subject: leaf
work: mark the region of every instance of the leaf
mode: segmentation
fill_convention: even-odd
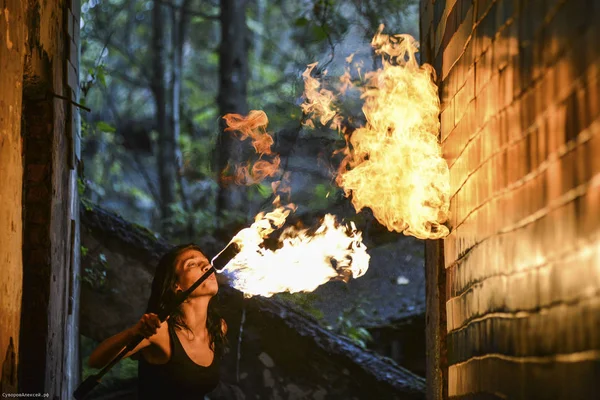
[[[96,123],[96,128],[104,132],[111,133],[112,133],[116,132],[116,128],[108,123],[103,121],[100,121]]]
[[[316,25],[312,27],[312,33],[314,37],[315,41],[322,41],[328,38],[328,31],[326,27],[322,26]]]
[[[270,186],[266,184],[261,183],[256,185],[256,188],[259,195],[264,199],[266,199],[270,197],[272,193],[272,190]]]
[[[86,186],[84,180],[80,178],[77,179],[78,188],[78,192],[79,196],[83,196],[83,195],[85,192]]]
[[[250,18],[246,19],[246,24],[249,30],[260,35],[264,35],[264,26],[257,21]]]
[[[314,195],[317,197],[322,198],[326,198],[326,197],[329,192],[329,190],[324,184],[320,183],[316,185],[315,186],[314,191]]]
[[[314,308],[309,308],[307,311],[314,317],[318,320],[323,320],[324,318],[324,314],[321,310]]]
[[[298,27],[302,27],[307,25],[309,22],[309,20],[308,19],[304,17],[300,17],[294,21],[294,25]]]
[[[97,78],[98,80],[103,87],[106,87],[106,76],[104,70],[104,68],[100,68],[98,69]]]

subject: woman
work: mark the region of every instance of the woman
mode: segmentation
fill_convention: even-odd
[[[225,343],[226,324],[215,311],[212,299],[218,291],[218,285],[215,274],[211,274],[165,322],[161,323],[157,314],[164,305],[169,304],[178,293],[187,289],[211,267],[210,263],[197,246],[190,244],[176,247],[163,256],[156,269],[146,313],[135,325],[102,342],[92,353],[89,360],[90,367],[102,368],[138,334],[145,338],[135,349],[128,353],[126,357],[138,353],[139,361],[138,379],[139,383],[139,399],[162,399],[166,398],[187,399],[203,399],[205,394],[213,390],[219,382],[219,358],[223,354]]]

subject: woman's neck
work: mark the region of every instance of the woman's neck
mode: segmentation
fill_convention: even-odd
[[[185,323],[195,336],[201,335],[206,332],[207,315],[208,305],[210,298],[202,296],[204,297],[198,297],[192,298],[188,301],[182,304],[182,310],[184,315]]]

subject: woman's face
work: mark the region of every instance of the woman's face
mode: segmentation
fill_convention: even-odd
[[[176,266],[177,284],[178,288],[185,291],[199,279],[211,266],[207,258],[199,250],[189,249],[180,254],[177,260]],[[218,291],[218,286],[215,274],[213,272],[202,284],[197,287],[191,295],[192,297],[207,296],[214,296]]]

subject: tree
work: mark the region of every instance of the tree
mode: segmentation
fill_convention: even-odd
[[[221,40],[219,52],[219,91],[217,99],[220,117],[230,112],[244,115],[248,113],[247,96],[248,64],[248,54],[247,45],[248,37],[245,17],[246,9],[246,0],[220,0],[221,12],[220,16],[221,28]],[[224,121],[220,120],[220,127],[217,154],[218,159],[217,164],[219,171],[223,171],[229,163],[236,164],[241,162],[243,158],[243,152],[241,144],[227,132],[224,132]],[[217,201],[217,212],[219,217],[223,217],[226,211],[236,210],[244,212],[246,209],[244,205],[244,189],[236,186],[227,186],[223,184],[223,180],[219,178],[219,191]]]
[[[177,177],[177,168],[175,148],[175,136],[173,130],[169,129],[167,117],[167,106],[168,102],[165,87],[165,48],[164,39],[165,11],[159,1],[155,1],[153,12],[153,28],[152,43],[153,65],[153,80],[151,84],[156,110],[156,129],[158,133],[158,150],[157,159],[160,193],[160,208],[162,232],[166,233],[170,231],[172,215],[171,207],[175,201],[175,197]]]
[[[181,126],[180,110],[181,88],[183,61],[183,52],[189,24],[189,13],[185,11],[189,9],[191,0],[183,0],[178,8],[173,8],[172,13],[172,63],[171,86],[171,98],[172,106],[169,120],[170,124],[169,128],[172,133],[174,145],[174,154],[177,170],[176,176],[182,208],[187,216],[192,212],[186,195],[185,184],[182,174],[182,154],[179,145]],[[193,239],[194,233],[194,226],[192,218],[188,217],[186,230],[189,237]]]

